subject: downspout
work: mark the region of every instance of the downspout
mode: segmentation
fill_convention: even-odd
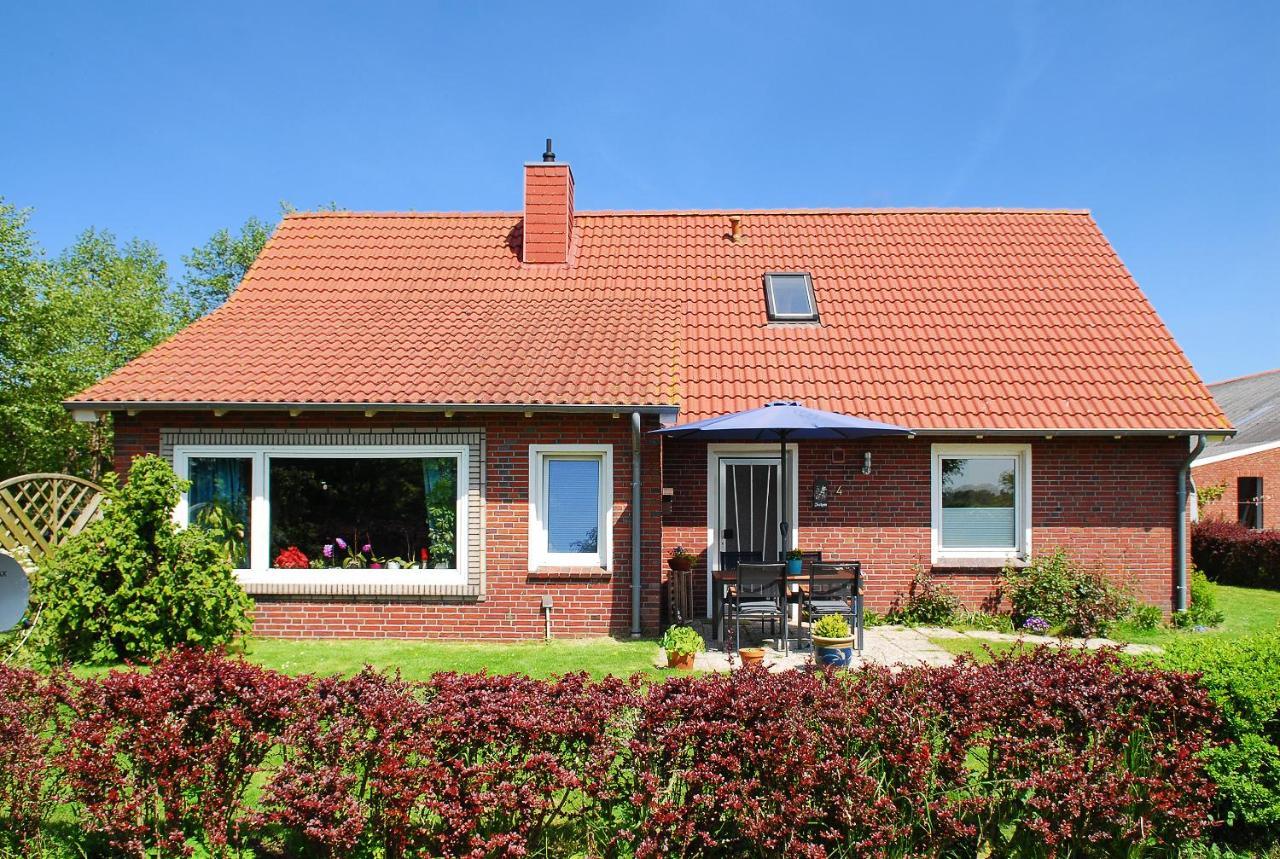
[[[641,576],[641,439],[642,441],[640,412],[632,412],[631,417],[632,441],[632,471],[630,512],[631,536],[631,638],[639,638],[641,633],[641,595],[642,591]]]
[[[1180,467],[1178,474],[1177,502],[1178,518],[1176,532],[1176,562],[1177,578],[1175,592],[1175,612],[1185,612],[1188,607],[1187,533],[1187,507],[1189,474],[1192,463],[1206,447],[1205,435],[1197,435],[1195,445]]]

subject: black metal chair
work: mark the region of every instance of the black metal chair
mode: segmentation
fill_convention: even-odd
[[[863,625],[863,588],[860,561],[837,563],[815,563],[810,566],[809,584],[805,607],[811,630],[814,623],[821,617],[827,615],[841,615],[847,618],[855,637],[855,649],[860,653],[864,646]]]
[[[772,634],[780,622],[783,629],[783,645],[785,651],[787,616],[786,611],[785,564],[744,563],[737,564],[734,590],[724,602],[724,619],[726,626],[731,623],[734,633],[731,649],[740,650],[741,628],[742,623],[761,623],[762,633],[764,624],[768,623]]]

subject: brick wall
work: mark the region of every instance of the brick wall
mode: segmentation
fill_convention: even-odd
[[[459,413],[449,420],[438,414],[379,413],[368,419],[361,413],[305,413],[295,418],[276,412],[231,412],[218,419],[207,412],[140,413],[134,416],[115,414],[116,470],[126,472],[132,456],[159,451],[161,429],[217,426],[227,428],[312,428],[483,427],[487,436],[485,522],[487,585],[483,601],[410,598],[258,597],[254,631],[267,636],[379,638],[472,638],[529,639],[543,636],[542,596],[552,596],[554,635],[562,637],[628,633],[630,626],[630,556],[631,440],[629,415],[582,415]],[[528,446],[536,443],[612,443],[614,452],[613,499],[613,574],[597,570],[528,570]],[[642,533],[653,536],[642,545],[642,627],[649,633],[657,630],[660,602],[660,441],[646,433],[643,440]],[[644,430],[656,427],[655,419],[645,418]]]
[[[1219,500],[1201,507],[1199,516],[1203,519],[1223,519],[1233,522],[1237,521],[1238,513],[1237,477],[1261,477],[1263,481],[1264,502],[1263,507],[1264,527],[1268,529],[1280,529],[1280,447],[1269,450],[1193,467],[1192,475],[1198,488],[1223,484],[1224,492]]]
[[[1177,469],[1187,453],[1187,439],[1147,438],[1123,439],[1061,438],[999,440],[1032,444],[1032,540],[1035,553],[1062,545],[1084,561],[1128,581],[1143,600],[1170,609],[1173,597]],[[799,444],[800,548],[821,551],[826,559],[860,559],[868,576],[868,607],[883,612],[905,591],[918,568],[930,569],[930,439],[909,439],[872,439],[862,442],[823,442]],[[668,443],[664,451],[665,485],[675,490],[672,500],[665,502],[663,546],[666,553],[679,544],[700,556],[694,575],[694,604],[705,611],[707,546],[707,445],[684,441]],[[933,570],[972,608],[989,605],[997,593],[999,570]],[[829,507],[816,511],[810,504],[811,485],[819,477],[830,483]],[[872,452],[872,474],[861,474],[864,452]]]

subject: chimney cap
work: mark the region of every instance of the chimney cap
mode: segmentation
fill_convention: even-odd
[[[546,140],[546,147],[542,157],[542,162],[555,162],[556,157],[552,147],[552,138],[548,137]]]

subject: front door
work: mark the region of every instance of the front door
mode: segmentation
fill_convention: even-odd
[[[778,457],[721,457],[720,462],[720,478],[718,534],[720,569],[732,569],[740,562],[776,562],[780,560],[780,513],[781,509],[780,472]]]

